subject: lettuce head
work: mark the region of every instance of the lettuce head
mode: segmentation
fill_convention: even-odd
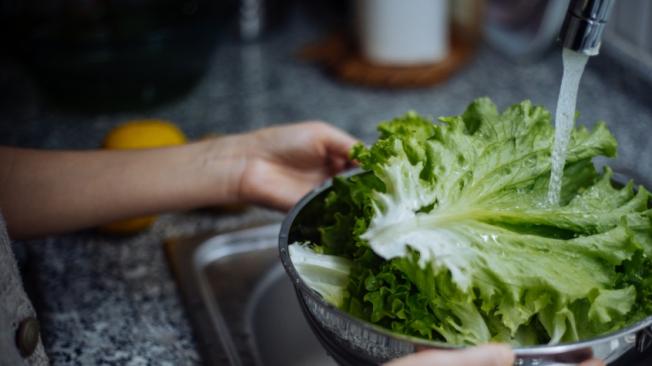
[[[488,98],[473,101],[462,115],[440,118],[435,122],[413,113],[379,125],[380,139],[370,147],[356,146],[351,154],[366,172],[347,178],[335,178],[331,192],[310,207],[297,225],[306,242],[296,245],[292,259],[304,279],[328,300],[353,315],[396,332],[456,344],[476,344],[490,341],[511,342],[514,346],[577,341],[613,331],[652,314],[652,210],[648,207],[652,195],[643,187],[630,183],[615,187],[609,167],[598,173],[591,160],[596,156],[615,156],[617,144],[603,122],[591,131],[580,126],[572,132],[563,179],[560,206],[550,206],[546,200],[551,164],[551,154],[554,132],[549,111],[525,101],[500,112]]]

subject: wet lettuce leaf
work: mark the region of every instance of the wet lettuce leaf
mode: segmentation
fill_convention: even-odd
[[[620,188],[614,187],[610,168],[598,173],[591,160],[596,156],[615,156],[617,144],[603,122],[590,131],[582,127],[573,130],[563,180],[560,206],[548,206],[546,199],[551,164],[550,158],[554,132],[549,111],[525,101],[500,112],[488,98],[476,99],[462,115],[440,118],[436,123],[414,113],[379,124],[380,139],[369,148],[358,144],[351,154],[367,172],[350,178],[336,178],[330,193],[324,198],[317,216],[304,220],[304,225],[313,225],[317,234],[309,246],[303,245],[303,256],[322,255],[341,257],[349,265],[346,282],[339,271],[337,282],[322,276],[323,281],[343,286],[336,296],[312,286],[338,306],[356,316],[400,333],[457,344],[476,344],[495,340],[520,345],[577,341],[615,330],[652,314],[652,210],[648,209],[651,195],[644,187],[634,187],[632,182]]]

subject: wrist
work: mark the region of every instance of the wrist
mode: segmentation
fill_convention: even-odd
[[[251,156],[251,142],[248,134],[219,137],[197,142],[199,155],[198,160],[198,181],[202,181],[203,202],[208,205],[213,205],[241,203],[247,200],[242,191],[243,178],[247,163]]]

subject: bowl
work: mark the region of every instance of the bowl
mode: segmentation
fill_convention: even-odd
[[[292,243],[303,239],[295,224],[310,207],[311,203],[320,201],[330,190],[333,181],[329,180],[303,197],[289,213],[282,224],[279,236],[279,249],[281,261],[296,291],[298,299],[306,319],[318,339],[335,360],[343,365],[376,365],[403,356],[426,349],[456,349],[461,347],[441,342],[433,341],[396,333],[352,316],[326,301],[302,280],[291,261],[288,246]],[[514,348],[516,359],[515,365],[531,366],[574,364],[596,357],[608,363],[616,362],[625,365],[648,365],[652,360],[652,315],[621,330],[598,337],[577,342],[551,345],[540,345]],[[360,174],[358,170],[347,175]]]

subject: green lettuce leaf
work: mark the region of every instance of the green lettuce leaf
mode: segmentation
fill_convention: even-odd
[[[292,259],[293,264],[306,284],[316,291],[326,300],[336,305],[340,305],[343,301],[344,294],[351,266],[350,261],[345,258],[337,256],[323,254],[307,245],[296,243],[289,247],[289,253]]]
[[[371,147],[356,146],[351,155],[369,172],[346,179],[336,179],[332,190],[322,202],[313,241],[326,253],[346,258],[351,264],[344,295],[336,304],[356,316],[399,332],[456,344],[476,344],[494,340],[522,344],[570,342],[612,331],[652,314],[652,259],[652,214],[649,208],[650,194],[644,187],[635,187],[631,182],[622,188],[613,187],[611,169],[598,173],[590,160],[597,156],[615,156],[617,143],[602,122],[592,131],[576,127],[571,138],[563,180],[560,206],[548,206],[546,199],[551,164],[550,158],[554,132],[549,111],[525,101],[500,113],[487,97],[474,101],[462,115],[441,118],[435,123],[414,113],[379,125],[380,139]]]

